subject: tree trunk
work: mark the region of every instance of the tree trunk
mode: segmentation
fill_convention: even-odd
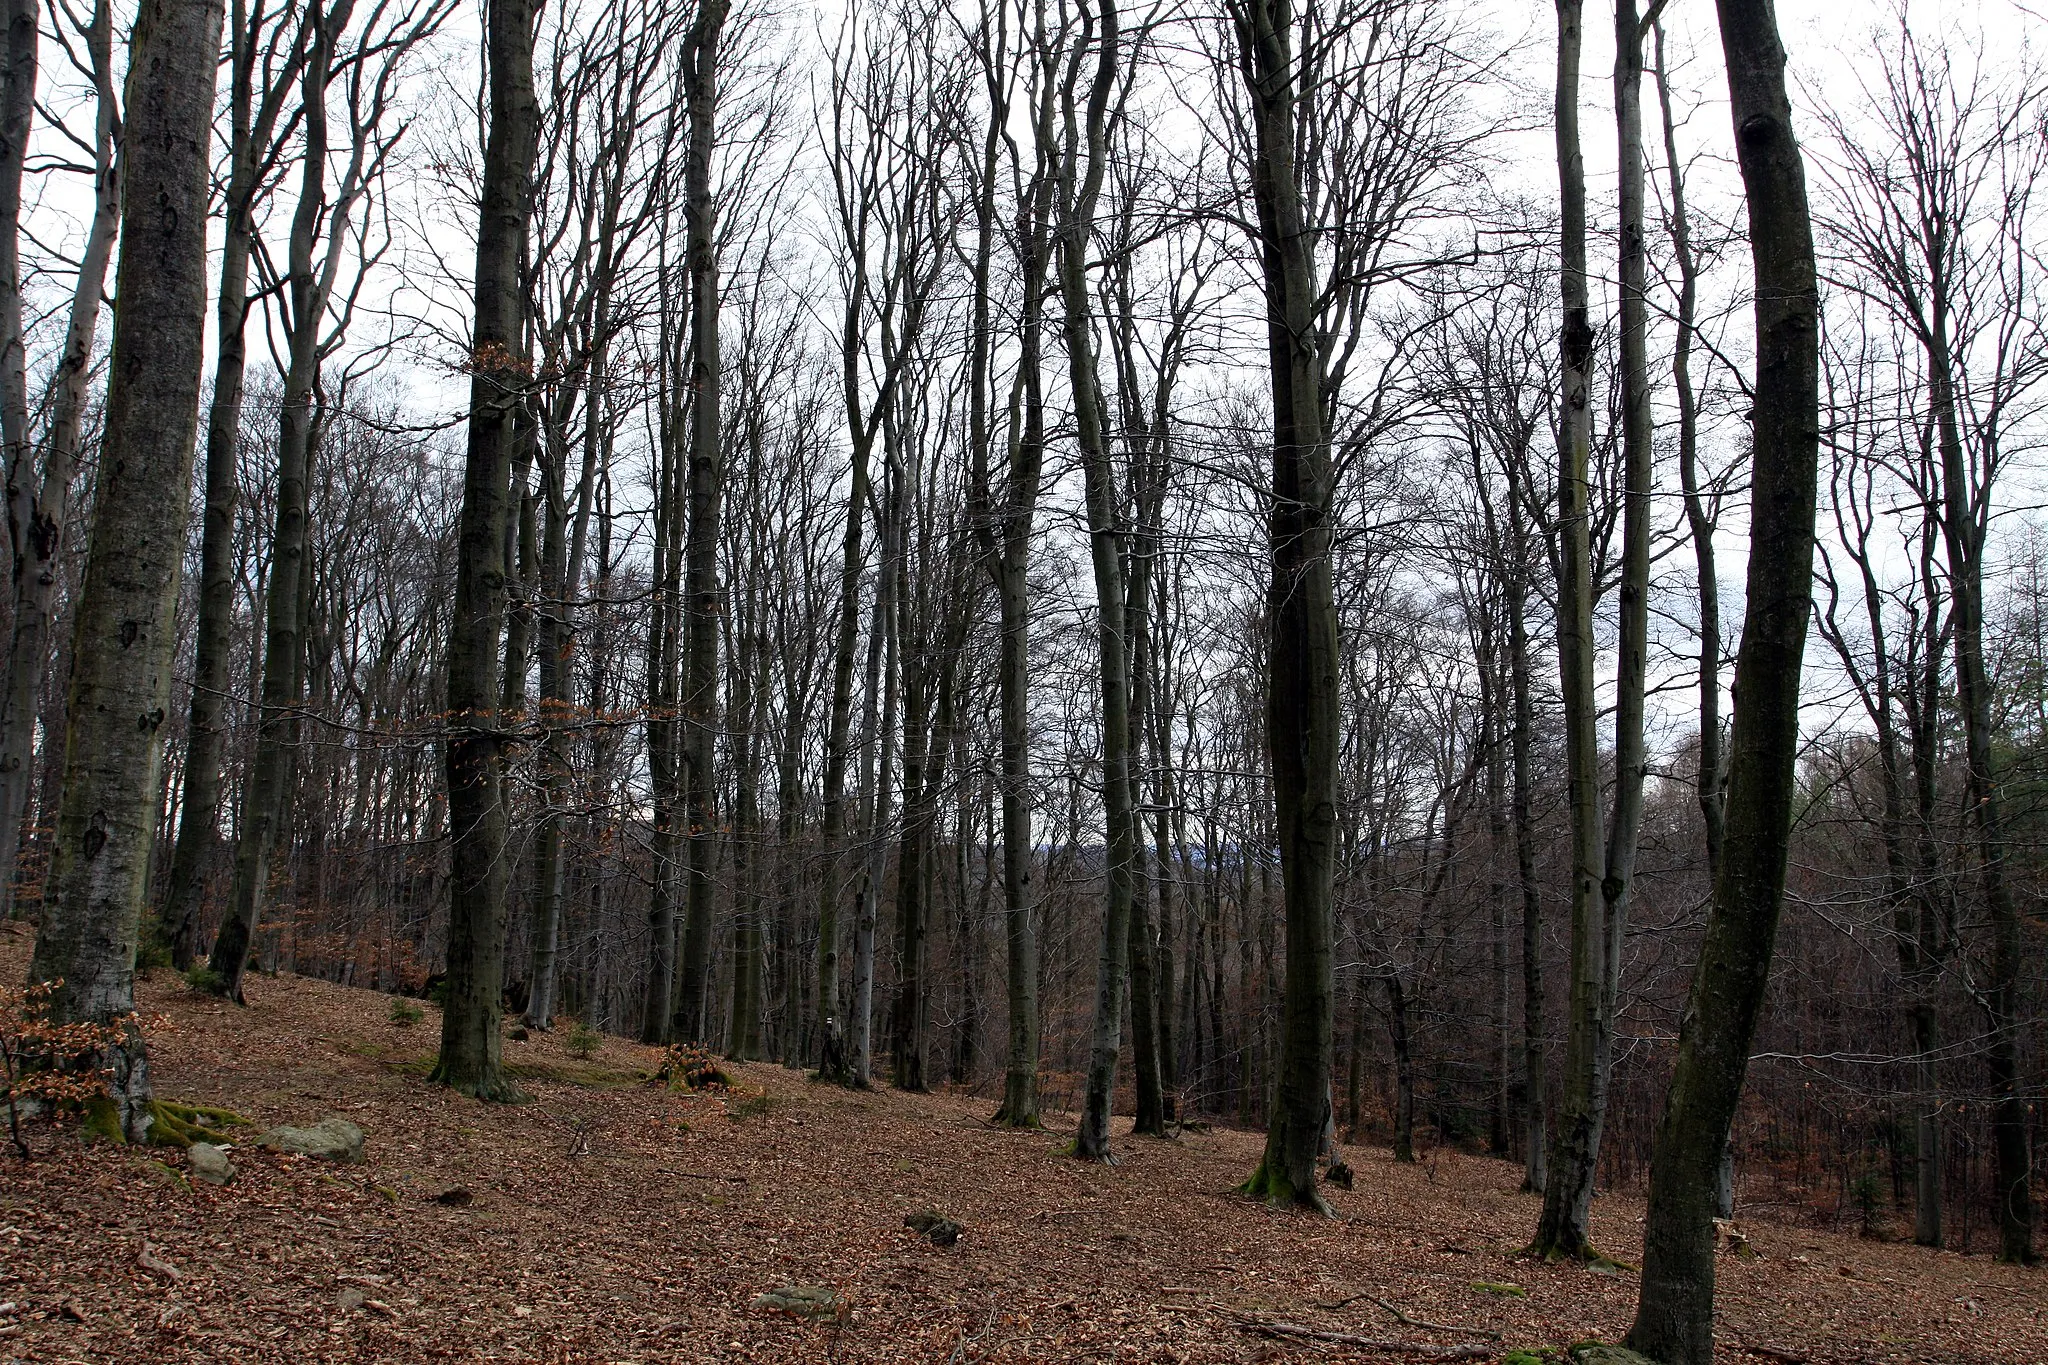
[[[1253,187],[1259,221],[1274,421],[1269,539],[1271,566],[1266,726],[1285,902],[1286,972],[1280,1065],[1264,1158],[1244,1190],[1276,1205],[1297,1204],[1328,1213],[1316,1184],[1332,1067],[1334,875],[1337,851],[1338,647],[1331,558],[1332,463],[1321,411],[1322,364],[1316,338],[1317,285],[1294,160],[1297,130],[1292,7],[1288,0],[1233,0],[1238,57],[1254,121]]]
[[[112,21],[104,0],[94,8],[87,43],[97,89],[94,207],[70,303],[65,342],[54,379],[42,467],[30,489],[25,453],[19,469],[10,462],[7,503],[14,550],[12,561],[13,618],[0,704],[0,919],[12,918],[20,835],[28,804],[34,734],[55,624],[63,530],[68,516],[70,487],[77,467],[98,319],[121,209],[116,140],[119,113],[112,69]],[[12,66],[0,81],[0,120],[14,122],[12,82],[23,59],[8,13],[0,8],[0,25],[9,25]],[[0,271],[12,270],[12,244],[0,244]],[[0,177],[19,174],[19,167],[0,155]],[[21,345],[18,333],[10,343],[0,328],[0,348]],[[28,62],[32,77],[34,24],[30,24]],[[0,147],[12,146],[13,132],[8,131]]]
[[[1766,987],[1783,893],[1799,748],[1799,683],[1811,596],[1816,471],[1819,439],[1818,304],[1811,222],[1784,79],[1785,58],[1770,0],[1721,0],[1718,6],[1738,158],[1745,186],[1755,281],[1757,357],[1753,427],[1751,539],[1744,628],[1737,660],[1723,860],[1681,1029],[1677,1064],[1654,1146],[1639,1307],[1628,1344],[1667,1365],[1709,1365],[1713,1357],[1714,1229],[1711,1221],[1715,1175],[1740,1091]]]
[[[483,1100],[509,1100],[518,1094],[503,1072],[500,1028],[510,849],[502,779],[503,745],[499,716],[499,642],[506,607],[505,539],[510,529],[510,473],[530,371],[525,349],[525,294],[520,276],[533,204],[532,176],[538,121],[532,70],[535,0],[496,0],[487,13],[489,108],[478,234],[468,436],[455,592],[445,669],[450,731],[444,747],[452,853],[447,986],[440,1053],[430,1080]]]
[[[269,886],[271,860],[287,801],[304,640],[304,600],[311,587],[308,563],[308,489],[314,445],[314,397],[325,319],[326,292],[315,269],[315,238],[326,212],[327,91],[338,24],[345,24],[349,8],[344,0],[332,15],[319,8],[310,16],[311,42],[303,78],[304,151],[300,197],[293,216],[288,252],[286,335],[288,358],[280,406],[275,519],[270,549],[270,582],[257,735],[239,821],[232,896],[209,959],[217,993],[242,1004],[241,982]]]
[[[216,0],[156,0],[143,6],[131,35],[122,148],[123,210],[115,318],[93,526],[75,624],[62,794],[43,918],[29,973],[33,981],[61,981],[49,1012],[53,1022],[111,1022],[133,1012],[133,968],[159,798],[162,727],[171,690],[178,577],[183,558],[203,359],[209,154],[222,10]],[[139,1141],[150,1123],[147,1054],[138,1031],[101,1054],[117,1130]]]
[[[254,85],[262,20],[250,21],[246,0],[234,0],[230,58],[229,177],[224,198],[223,248],[217,304],[217,354],[206,435],[205,484],[194,666],[177,836],[159,921],[176,969],[190,968],[196,956],[206,856],[218,838],[226,726],[224,715],[230,696],[236,588],[235,519],[238,496],[237,458],[244,393],[248,284],[258,203],[268,188],[260,166],[306,48],[295,42],[282,72],[267,84],[259,105]]]
[[[18,614],[25,589],[34,581],[39,522],[29,430],[24,302],[20,258],[24,174],[35,110],[41,8],[31,0],[7,0],[0,4],[0,140],[0,471],[5,475],[5,502],[12,557],[12,596]],[[0,920],[15,918],[14,884],[22,821],[27,802],[34,732],[34,697],[25,710],[16,704],[19,693],[39,687],[43,665],[43,624],[38,620],[33,641],[10,642],[4,678],[0,678]],[[19,644],[38,649],[32,665]]]
[[[1081,69],[1081,52],[1065,63],[1070,75],[1062,96],[1066,137],[1061,176],[1062,204],[1058,264],[1076,439],[1083,468],[1092,567],[1097,599],[1106,863],[1106,900],[1097,963],[1095,1008],[1083,1111],[1073,1149],[1077,1158],[1110,1161],[1109,1131],[1132,937],[1132,906],[1142,862],[1133,799],[1131,677],[1125,622],[1124,550],[1118,525],[1119,501],[1105,428],[1087,266],[1100,190],[1107,168],[1106,128],[1120,64],[1118,18],[1113,0],[1098,0],[1093,13],[1084,13],[1079,43],[1083,52],[1092,37],[1097,57],[1083,113],[1076,108],[1075,78]]]

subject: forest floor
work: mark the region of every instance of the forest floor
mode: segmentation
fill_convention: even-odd
[[[182,1152],[43,1142],[33,1162],[0,1153],[0,1362],[347,1362],[1074,1361],[1418,1360],[1393,1350],[1269,1333],[1272,1324],[1386,1342],[1487,1348],[1481,1358],[1623,1334],[1633,1310],[1635,1275],[1538,1264],[1517,1255],[1537,1216],[1512,1164],[1441,1150],[1421,1165],[1397,1166],[1380,1150],[1352,1149],[1356,1190],[1330,1190],[1337,1221],[1273,1213],[1232,1193],[1259,1157],[1258,1136],[1218,1129],[1164,1141],[1118,1138],[1118,1166],[1086,1166],[1060,1154],[1072,1116],[1049,1115],[1045,1134],[992,1129],[986,1099],[837,1090],[772,1064],[736,1067],[730,1093],[674,1093],[644,1080],[659,1054],[617,1039],[581,1060],[554,1034],[505,1044],[530,1102],[489,1107],[427,1087],[420,1075],[436,1040],[436,1012],[409,1028],[392,1023],[389,997],[304,979],[252,977],[246,1010],[211,1001],[162,971],[139,988],[160,1096],[233,1108],[264,1124],[345,1116],[368,1134],[366,1163],[339,1167],[238,1146],[229,1187],[187,1182]],[[1721,1257],[1719,1338],[1726,1361],[2039,1363],[2048,1360],[2048,1273],[1756,1221],[1742,1224],[1760,1258]],[[841,1321],[813,1324],[753,1306],[757,1294],[784,1286],[829,1287],[849,1306]],[[1598,1242],[1625,1259],[1640,1248],[1640,1200],[1616,1194],[1595,1205]],[[958,1244],[944,1250],[905,1228],[904,1216],[929,1207],[964,1225]],[[0,976],[16,980],[26,966],[27,934],[0,925]]]

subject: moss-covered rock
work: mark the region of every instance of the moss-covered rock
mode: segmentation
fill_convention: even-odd
[[[257,1145],[272,1150],[342,1163],[358,1163],[363,1160],[365,1140],[362,1130],[355,1124],[339,1117],[329,1117],[309,1127],[278,1126],[265,1131],[256,1139]]]

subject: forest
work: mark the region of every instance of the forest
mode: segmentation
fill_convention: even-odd
[[[2038,1359],[1989,1322],[1946,1353],[1862,1354],[1824,1325],[1799,1350],[1732,1342],[1753,1239],[1843,1236],[1970,1285],[2037,1262],[2048,1113],[2048,197],[2048,79],[2038,14],[2018,0],[1863,0],[1819,13],[1759,0],[1501,6],[1470,0],[879,0],[0,0],[0,416],[9,572],[0,611],[0,1025],[0,1236],[111,1149],[208,1146],[240,1118],[282,1103],[271,1071],[357,1027],[435,1048],[362,1071],[483,1126],[517,1128],[598,1055],[743,1120],[799,1100],[826,1149],[838,1095],[907,1144],[967,1122],[1147,1199],[1182,1152],[1280,1245],[1358,1222],[1347,1199],[1499,1186],[1516,1264],[1627,1302],[1592,1362]],[[1309,1357],[1543,1360],[1481,1320],[1493,1346],[1429,1347],[1265,1317],[1228,1319]],[[995,1306],[984,1329],[853,1358],[1008,1359]],[[1068,1358],[1119,1358],[1139,1329],[1100,1324]],[[2035,1271],[1987,1283],[2048,1314]]]

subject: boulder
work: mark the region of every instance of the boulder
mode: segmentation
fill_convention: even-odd
[[[753,1307],[784,1314],[814,1322],[835,1321],[844,1323],[849,1315],[849,1304],[830,1288],[812,1285],[779,1287],[762,1292],[753,1299]]]
[[[217,1186],[227,1186],[234,1178],[236,1170],[222,1147],[207,1142],[197,1142],[188,1147],[188,1159],[193,1176],[198,1179]]]
[[[1621,1346],[1596,1343],[1584,1343],[1571,1348],[1570,1357],[1575,1365],[1658,1365],[1654,1360]]]
[[[343,1163],[360,1163],[364,1154],[364,1134],[356,1124],[337,1117],[329,1117],[309,1127],[277,1126],[266,1131],[257,1138],[257,1145],[270,1150]]]

